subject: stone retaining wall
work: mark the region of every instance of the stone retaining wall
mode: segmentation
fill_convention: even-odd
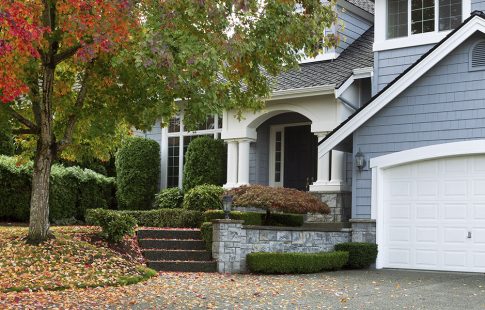
[[[348,242],[352,240],[352,236],[351,229],[342,229],[338,231],[327,231],[320,229],[311,229],[282,227],[243,226],[243,221],[229,220],[215,220],[213,223],[213,256],[218,264],[218,271],[222,273],[235,273],[246,272],[246,255],[253,252],[289,252],[310,253],[326,251],[331,251],[336,243]]]

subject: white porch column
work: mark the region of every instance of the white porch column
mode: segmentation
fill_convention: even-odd
[[[228,146],[227,151],[227,183],[222,187],[229,189],[236,187],[238,180],[238,140],[226,140]]]
[[[251,140],[247,139],[241,139],[240,141],[239,139],[238,150],[238,171],[237,186],[239,186],[249,184],[249,158],[250,144]]]
[[[332,150],[331,161],[331,173],[330,184],[339,185],[343,184],[345,181],[345,153],[340,151]]]

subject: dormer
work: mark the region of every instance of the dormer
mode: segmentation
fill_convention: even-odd
[[[458,26],[470,15],[471,9],[471,0],[375,0],[375,34],[374,51],[379,51],[437,43]]]

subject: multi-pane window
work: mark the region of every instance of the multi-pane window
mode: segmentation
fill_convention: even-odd
[[[462,4],[461,0],[439,0],[439,30],[441,31],[446,30],[453,29],[459,26],[462,20]]]
[[[178,187],[179,183],[179,145],[180,137],[168,137],[168,150],[167,173],[167,187]]]
[[[277,182],[281,182],[281,178],[282,158],[282,133],[283,132],[279,131],[275,133],[275,170],[274,181]]]
[[[400,37],[407,36],[408,28],[408,0],[388,0],[388,19],[387,38],[395,38]]]
[[[196,138],[204,135],[212,137],[216,139],[220,138],[220,134],[222,130],[222,118],[217,115],[211,115],[207,117],[206,121],[202,124],[194,131],[186,131],[183,124],[183,114],[170,119],[167,130],[168,141],[167,150],[168,156],[166,165],[167,169],[167,187],[176,187],[182,183],[184,159],[189,143]]]
[[[411,33],[414,34],[422,33],[431,32],[435,30],[435,7],[434,0],[411,0]]]
[[[450,30],[459,26],[462,21],[462,0],[388,0],[387,5],[387,39],[409,36],[408,35]]]

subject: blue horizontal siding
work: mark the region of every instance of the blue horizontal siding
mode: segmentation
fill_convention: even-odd
[[[485,138],[485,71],[468,71],[469,51],[472,44],[480,39],[484,39],[485,35],[474,35],[439,63],[357,130],[353,133],[354,151],[360,150],[369,158],[414,148],[443,143]],[[370,218],[371,188],[371,171],[358,172],[354,170],[353,195],[353,217]],[[389,57],[389,53],[383,53],[382,58]],[[392,57],[400,55],[397,50]]]
[[[471,10],[474,11],[474,10],[485,11],[485,1],[483,0],[472,0],[471,5]]]
[[[342,26],[337,24],[337,32],[341,40],[338,47],[336,48],[336,52],[340,53],[344,50],[358,38],[367,30],[373,25],[370,22],[338,6],[337,6],[339,22],[344,24]]]

